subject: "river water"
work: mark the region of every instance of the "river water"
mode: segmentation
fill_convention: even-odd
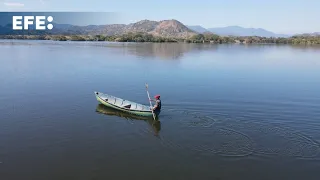
[[[192,44],[121,43],[95,42],[70,42],[1,40],[0,46],[0,175],[3,180],[51,180],[153,179],[179,180],[198,179],[223,180],[246,179],[272,180],[279,179],[299,179],[320,180],[320,47],[311,47],[276,45],[226,45]],[[150,95],[161,94],[162,110],[158,121],[131,116],[102,106],[95,98],[94,90],[143,104],[149,104],[145,83],[149,84]]]

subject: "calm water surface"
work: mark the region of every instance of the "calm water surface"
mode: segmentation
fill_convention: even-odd
[[[320,48],[266,45],[253,46],[237,45],[163,44],[103,43],[35,41],[18,41],[2,40],[0,45],[0,180],[53,180],[158,179],[208,179],[212,180],[255,179],[263,180],[286,179],[290,180],[297,179],[320,180]],[[148,83],[151,95],[161,94],[163,109],[158,122],[132,117],[97,104],[93,91],[98,91],[145,104],[149,103],[144,83]]]

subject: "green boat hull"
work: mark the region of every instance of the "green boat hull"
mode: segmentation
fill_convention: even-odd
[[[104,94],[100,92],[94,92],[96,97],[97,101],[107,107],[111,108],[124,112],[135,115],[140,116],[152,117],[153,115],[152,111],[151,111],[149,106],[147,106],[137,103],[129,101],[119,98],[106,94]],[[154,113],[156,117],[161,113],[159,112],[155,113]]]

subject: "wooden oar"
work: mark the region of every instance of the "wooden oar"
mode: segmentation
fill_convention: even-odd
[[[155,120],[155,115],[153,111],[153,108],[150,97],[148,90],[148,85],[146,82],[145,87],[146,85],[146,89],[148,96],[150,104],[150,105],[152,112],[154,120]]]

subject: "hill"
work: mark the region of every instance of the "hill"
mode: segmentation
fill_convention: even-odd
[[[54,24],[54,30],[43,32],[45,31],[39,32],[35,31],[31,33],[34,34],[40,33],[42,34],[61,35],[95,35],[112,36],[121,35],[129,33],[143,33],[150,34],[154,36],[159,36],[167,38],[189,38],[197,34],[203,34],[209,32],[222,36],[249,36],[272,37],[290,37],[287,35],[277,34],[267,30],[259,28],[245,28],[238,26],[232,26],[216,28],[211,28],[207,29],[199,25],[187,26],[180,22],[174,19],[169,20],[156,21],[148,20],[142,20],[134,23],[128,24],[117,24],[97,25],[79,26],[67,24]],[[10,27],[4,26],[0,28],[0,34],[15,34],[20,32],[10,32]],[[30,33],[30,31],[25,31],[26,34]],[[34,29],[32,26],[30,29]]]
[[[129,33],[145,33],[150,34],[154,36],[159,36],[169,38],[189,38],[197,33],[193,31],[180,22],[176,20],[150,21],[152,20],[142,20],[135,23],[127,24],[120,24],[98,25],[81,26],[67,25],[61,25],[57,24],[55,30],[50,32],[54,34],[66,34],[89,35],[99,35],[110,36],[121,35]]]
[[[238,26],[226,26],[228,27],[210,28],[208,30],[216,34],[223,36],[252,36],[269,37],[290,37],[287,35],[281,34],[277,34],[267,30],[260,28],[246,28]]]
[[[42,31],[41,34],[45,34],[45,33],[53,35],[99,35],[110,36],[121,35],[129,33],[145,33],[150,34],[154,36],[159,36],[167,38],[189,38],[198,33],[193,31],[179,21],[173,19],[171,20],[154,21],[148,20],[142,20],[135,23],[127,24],[119,24],[97,25],[79,26],[67,24],[54,24],[54,29],[50,31]],[[0,27],[0,34],[14,34],[18,32],[10,32],[10,28],[4,27]],[[41,32],[33,31],[32,34],[36,34]],[[32,31],[25,31],[26,35]],[[31,29],[35,29],[30,27],[29,27]]]
[[[163,20],[165,21],[160,21],[158,25],[155,28],[155,29],[150,32],[152,35],[157,36],[166,37],[185,38],[189,38],[197,34],[197,33],[191,30],[183,24],[180,22],[176,20]]]
[[[104,41],[127,42],[176,42],[199,43],[213,43],[217,44],[230,43],[255,44],[267,44],[271,43],[282,44],[306,44],[310,45],[315,44],[320,44],[320,33],[314,33],[291,36],[281,35],[259,28],[245,28],[237,26],[232,26],[221,28],[211,28],[206,31],[206,29],[200,26],[187,26],[176,20],[170,20],[155,21],[147,20],[143,20],[129,24],[117,24],[97,25],[79,26],[67,24],[54,24],[54,30],[38,31],[34,30],[34,27],[29,26],[29,30],[23,31],[12,31],[12,24],[8,24],[4,26],[0,26],[0,39],[35,39],[44,40],[73,41]]]

